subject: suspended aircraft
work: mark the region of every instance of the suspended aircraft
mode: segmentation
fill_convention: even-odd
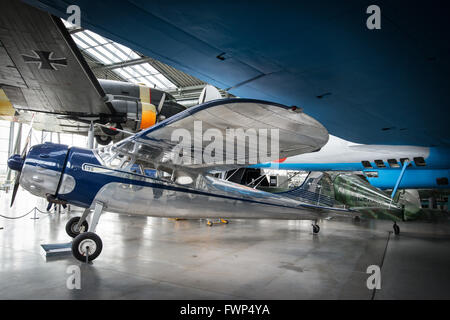
[[[445,147],[396,146],[388,145],[369,145],[354,143],[331,135],[326,145],[316,152],[297,156],[280,159],[274,162],[256,165],[251,167],[258,168],[289,170],[322,171],[361,171],[372,185],[381,189],[392,189],[396,187],[402,189],[418,189],[422,188],[443,189],[449,189],[450,169],[450,149]]]
[[[62,21],[58,18],[19,1],[2,1],[2,13],[0,17],[0,119],[29,123],[33,117],[34,129],[88,135],[89,130],[93,130],[97,142],[102,145],[106,145],[113,141],[119,141],[128,135],[124,131],[133,133],[151,126],[160,121],[186,109],[183,105],[178,104],[170,94],[149,86],[110,80],[96,79]],[[90,123],[101,125],[93,128]]]
[[[128,3],[114,2],[105,7],[101,2],[80,0],[76,3],[87,16],[82,17],[83,25],[238,96],[276,101],[289,105],[296,105],[321,121],[333,135],[348,142],[343,148],[352,156],[336,162],[329,161],[328,166],[322,166],[322,161],[301,162],[306,170],[362,170],[373,185],[382,188],[393,188],[398,181],[400,188],[447,188],[449,175],[449,139],[447,125],[450,97],[447,84],[450,73],[444,52],[448,52],[448,43],[440,41],[449,26],[441,20],[442,6],[419,3],[408,5],[398,2],[380,1],[378,5],[382,13],[381,29],[369,30],[366,25],[368,5],[364,0],[337,4],[333,1],[323,0],[315,3],[262,1],[259,6],[238,1],[229,3],[227,12],[221,11],[221,3],[202,1],[187,3],[177,1],[135,2],[132,7]],[[27,0],[30,4],[62,17],[68,17],[63,3],[52,1]],[[375,144],[383,157],[364,154],[363,148],[372,148]],[[404,159],[409,159],[405,174],[401,175]],[[120,22],[107,18],[112,15],[121,15]],[[366,146],[346,148],[356,144],[371,144]],[[142,30],[146,33],[136,33],[131,30]],[[267,26],[267,20],[274,22]]]
[[[81,25],[91,30],[185,72],[236,96],[274,101],[290,106],[295,105],[320,121],[332,135],[355,143],[385,145],[450,146],[450,137],[448,127],[450,96],[448,81],[450,77],[449,58],[450,42],[444,40],[450,32],[446,17],[448,3],[440,1],[377,1],[381,16],[380,29],[367,28],[367,21],[371,15],[366,11],[372,3],[365,0],[346,1],[324,0],[315,1],[265,0],[255,2],[231,1],[226,2],[203,0],[196,1],[162,0],[113,1],[105,5],[102,1],[78,0],[77,4],[82,12]],[[53,0],[26,0],[30,4],[63,18],[68,18],[66,2]]]

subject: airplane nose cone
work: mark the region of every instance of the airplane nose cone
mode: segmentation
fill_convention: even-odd
[[[10,169],[13,170],[17,171],[21,171],[24,163],[24,159],[18,154],[15,154],[8,158],[7,164]]]

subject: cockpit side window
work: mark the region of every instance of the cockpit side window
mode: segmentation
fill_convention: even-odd
[[[413,158],[413,159],[416,166],[426,166],[426,163],[424,158],[422,157],[417,157]]]
[[[390,167],[393,168],[399,168],[400,166],[397,160],[395,159],[389,159],[387,160]]]
[[[378,168],[385,168],[386,166],[383,161],[384,160],[374,160],[375,163]]]
[[[368,169],[373,168],[370,162],[368,161],[363,161],[361,162],[365,169],[366,168]]]
[[[130,171],[135,173],[142,174],[143,174],[142,168],[141,165],[134,163],[136,164],[134,164],[130,167]]]

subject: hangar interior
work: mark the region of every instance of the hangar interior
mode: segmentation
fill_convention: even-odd
[[[88,146],[88,136],[71,133],[58,133],[30,130],[30,124],[1,120],[0,125],[0,252],[0,299],[449,299],[450,267],[450,225],[446,222],[399,222],[402,229],[401,236],[394,235],[391,221],[337,218],[319,220],[320,234],[313,234],[310,221],[234,219],[208,227],[206,219],[174,219],[125,215],[107,212],[103,214],[97,229],[105,244],[101,258],[90,263],[79,262],[68,252],[46,257],[41,244],[66,244],[71,241],[64,228],[69,218],[82,215],[83,209],[74,206],[55,205],[47,212],[48,202],[19,188],[14,205],[10,208],[15,172],[8,170],[7,159],[27,143],[27,133],[32,132],[30,145],[53,142],[82,147]],[[165,91],[173,96],[179,104],[189,107],[197,105],[202,91],[207,84],[194,77],[90,31],[64,23],[94,74],[98,78],[142,84]],[[448,190],[435,191],[425,190],[420,193],[421,206],[448,213]],[[381,290],[367,289],[368,268],[371,264],[380,266],[382,271]],[[67,290],[67,268],[73,265],[81,267],[81,289]],[[295,180],[300,185],[308,175],[306,171]],[[218,90],[223,98],[234,97],[223,90]]]
[[[156,87],[169,93],[175,97],[178,102],[189,107],[197,104],[201,92],[206,84],[200,80],[161,62],[146,56],[111,40],[105,38],[93,32],[79,28],[63,20],[74,40],[97,78],[132,82],[145,84],[151,87]],[[229,95],[225,91],[221,90],[222,96],[227,98]]]

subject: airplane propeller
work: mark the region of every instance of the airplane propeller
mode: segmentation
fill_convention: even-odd
[[[16,196],[19,185],[20,175],[20,170],[16,175],[14,182],[14,184],[12,196],[10,206],[11,208],[13,204]]]
[[[166,93],[163,93],[162,97],[158,105],[156,112],[156,123],[157,123],[165,119],[165,116],[161,114],[161,111],[165,101],[166,97]]]
[[[27,152],[28,145],[30,144],[31,140],[32,129],[34,117],[34,113],[31,121],[30,124],[30,129],[23,149],[20,155],[18,154],[12,155],[12,156],[8,158],[8,167],[12,170],[17,171],[16,178],[15,176],[13,190],[10,206],[11,208],[13,204],[17,193],[20,182],[20,178],[23,165],[25,161]]]

